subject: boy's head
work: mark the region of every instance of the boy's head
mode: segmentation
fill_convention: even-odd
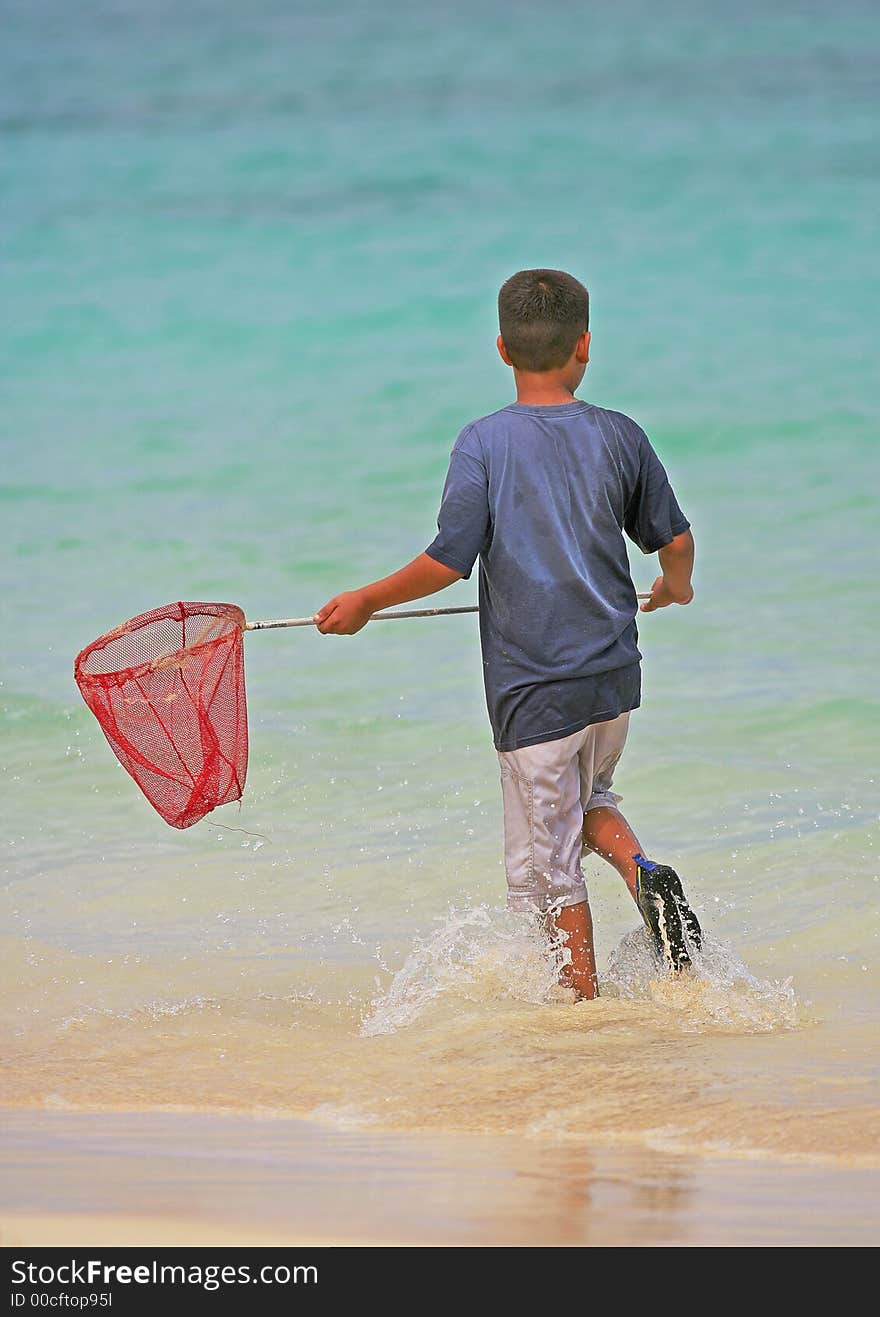
[[[499,326],[505,359],[518,371],[536,373],[562,369],[570,361],[578,342],[589,329],[589,295],[587,289],[569,273],[551,269],[521,270],[508,278],[501,287],[498,298]]]

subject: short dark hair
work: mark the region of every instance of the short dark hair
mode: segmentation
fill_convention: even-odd
[[[578,339],[589,327],[589,295],[585,286],[565,271],[551,269],[520,270],[505,281],[498,295],[499,330],[508,356],[517,369],[538,372],[561,368],[569,360]]]

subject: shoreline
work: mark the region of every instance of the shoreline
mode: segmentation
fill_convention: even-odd
[[[785,1162],[777,1159],[685,1155],[644,1146],[559,1143],[504,1134],[466,1134],[338,1128],[311,1118],[183,1112],[56,1111],[6,1108],[3,1139],[6,1173],[0,1195],[0,1243],[4,1246],[370,1246],[737,1246],[870,1245],[880,1233],[880,1176],[876,1169]]]
[[[304,1110],[163,1103],[142,1106],[118,1104],[0,1103],[0,1113],[7,1122],[15,1113],[64,1118],[130,1117],[134,1118],[177,1117],[273,1124],[291,1123],[330,1133],[372,1135],[378,1138],[425,1140],[515,1140],[521,1144],[565,1150],[578,1149],[653,1154],[676,1157],[684,1155],[669,1132],[658,1127],[657,1132],[607,1135],[555,1130],[501,1131],[436,1126],[417,1128],[384,1123],[379,1119],[361,1119],[331,1106],[326,1116],[319,1109]],[[728,1163],[750,1163],[847,1171],[880,1172],[880,1153],[847,1154],[843,1153],[800,1152],[763,1147],[726,1144],[721,1139],[716,1146],[694,1148],[688,1155],[698,1159]],[[0,1151],[4,1143],[0,1134]]]

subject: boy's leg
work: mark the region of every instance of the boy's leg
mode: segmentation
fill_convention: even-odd
[[[671,867],[645,859],[640,843],[616,805],[620,798],[611,791],[612,777],[625,743],[629,715],[625,714],[616,719],[596,725],[594,738],[585,742],[581,754],[580,767],[584,805],[583,840],[585,846],[611,863],[623,878],[651,934],[657,949],[673,969],[680,970],[691,964],[688,941],[699,950],[702,946],[702,934],[699,922],[686,900],[679,877]]]
[[[558,740],[498,753],[501,770],[504,814],[505,869],[508,885],[508,909],[531,911],[543,917],[549,930],[562,932],[572,961],[564,969],[560,979],[584,998],[593,998],[597,991],[591,920],[581,862],[583,817],[579,756],[587,731]]]
[[[591,1000],[598,996],[598,987],[593,940],[593,929],[589,903],[585,901],[572,906],[564,907],[551,917],[553,927],[565,935],[565,945],[570,952],[571,960],[563,969],[560,975],[560,982],[565,986],[573,988],[580,999]]]
[[[583,832],[584,845],[610,863],[621,875],[635,901],[637,898],[637,865],[634,857],[641,852],[641,845],[624,817],[615,806],[596,806],[588,809],[584,815]]]
[[[590,728],[592,735],[584,744],[580,758],[581,792],[584,812],[582,838],[584,846],[611,863],[623,878],[633,898],[637,900],[637,869],[634,856],[641,851],[640,843],[617,807],[620,798],[611,790],[614,773],[624,749],[629,726],[629,712]]]

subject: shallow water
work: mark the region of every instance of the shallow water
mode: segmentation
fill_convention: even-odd
[[[784,5],[733,19],[723,6],[681,5],[663,19],[635,0],[606,13],[519,9],[480,0],[453,24],[443,11],[336,6],[332,15],[261,0],[244,16],[224,7],[95,3],[70,22],[67,6],[14,6],[0,60],[3,167],[2,584],[8,622],[1,634],[4,1102],[39,1106],[186,1107],[314,1115],[332,1127],[507,1132],[531,1137],[875,1168],[878,1144],[878,900],[874,580],[877,411],[869,281],[876,193],[870,54],[879,22],[872,6]],[[615,786],[647,853],[676,865],[708,934],[695,979],[671,984],[652,962],[633,906],[614,873],[588,863],[603,996],[573,1006],[536,931],[503,912],[498,774],[483,707],[475,620],[467,616],[378,625],[345,642],[302,630],[245,637],[252,756],[245,799],[182,834],[165,827],[115,762],[71,680],[75,652],[124,618],[175,598],[230,599],[252,617],[309,614],[337,590],[387,573],[429,543],[448,452],[462,424],[511,400],[508,376],[493,352],[496,286],[516,267],[570,267],[592,289],[593,358],[580,395],[636,416],[660,450],[699,544],[694,606],[643,619],[644,697]],[[460,583],[436,603],[473,603],[474,583]],[[655,564],[632,553],[637,587],[649,586]]]

